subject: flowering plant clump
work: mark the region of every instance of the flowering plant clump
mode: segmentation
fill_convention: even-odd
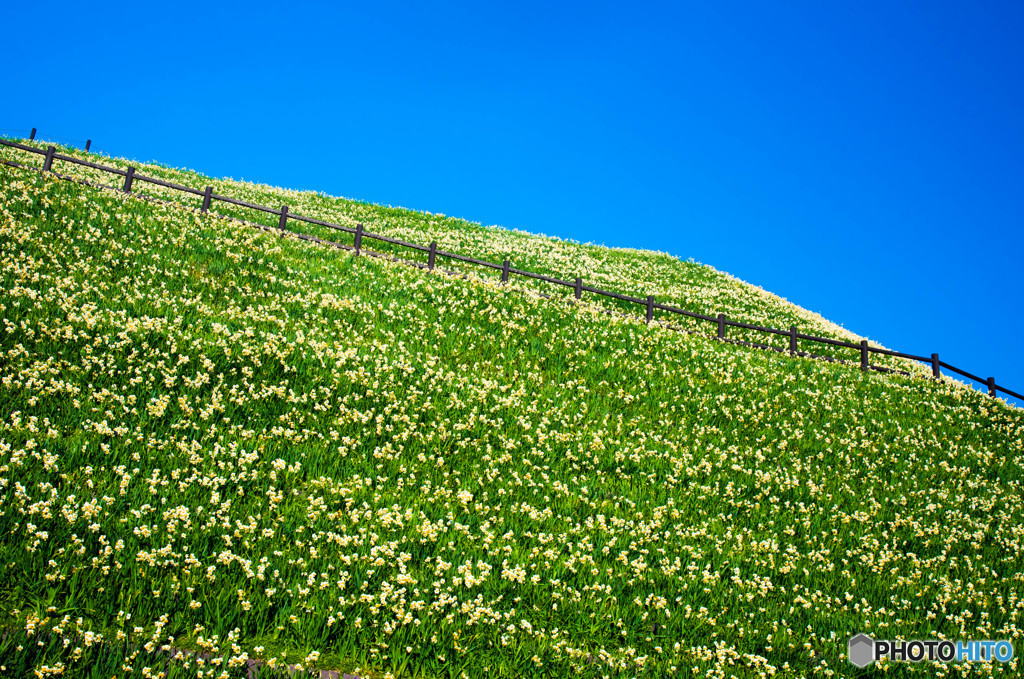
[[[88,673],[90,648],[125,648],[121,673],[146,677],[128,649],[199,651],[189,671],[217,677],[258,658],[271,668],[335,669],[368,676],[661,676],[680,673],[722,677],[847,676],[846,639],[861,632],[880,638],[1021,639],[1024,413],[952,381],[865,374],[854,368],[747,350],[605,314],[597,304],[555,304],[485,278],[461,280],[269,234],[182,207],[96,190],[23,170],[0,167],[0,599],[7,629],[69,639],[70,651],[28,657],[25,644],[0,646],[0,666],[15,658],[38,675]],[[527,237],[425,218],[425,229],[509,247]],[[602,266],[640,273],[661,255],[592,249]],[[798,312],[738,283],[732,295],[771,319]],[[954,675],[967,667],[922,662],[889,669],[919,676]],[[338,207],[323,197],[324,208],[393,214],[381,207]],[[562,256],[562,242],[543,240],[553,262]],[[985,671],[1018,675],[1017,660]]]

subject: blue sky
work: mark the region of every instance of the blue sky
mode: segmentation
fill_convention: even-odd
[[[292,188],[306,188],[590,242],[660,250],[713,265],[897,350],[930,355],[1024,392],[1024,311],[1020,283],[1024,237],[1024,7],[1021,3],[797,2],[769,3],[466,3],[444,2],[161,4],[58,3],[5,5],[5,66],[0,73],[0,128],[10,136],[37,126],[40,135],[94,140],[95,150]]]

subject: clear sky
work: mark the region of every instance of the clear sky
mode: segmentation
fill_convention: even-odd
[[[292,188],[305,188],[606,245],[654,249],[713,265],[897,350],[930,355],[1024,392],[1024,303],[1021,296],[1024,205],[1024,4],[1018,2],[567,2],[151,3],[57,2],[7,4],[2,8],[5,63],[0,72],[0,133],[90,139],[98,151]]]

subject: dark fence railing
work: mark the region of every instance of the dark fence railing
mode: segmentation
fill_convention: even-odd
[[[52,135],[47,135],[46,139],[51,139],[74,144],[83,143],[83,140],[77,139],[73,139]],[[32,128],[29,135],[29,140],[32,141],[36,140],[37,128]],[[84,150],[90,151],[92,140],[84,140]]]
[[[582,279],[565,280],[526,270],[513,268],[507,259],[500,264],[439,250],[435,241],[425,246],[366,231],[361,223],[353,228],[316,219],[291,212],[286,204],[277,209],[213,193],[213,188],[209,185],[203,191],[136,173],[134,166],[123,170],[58,153],[53,145],[44,150],[0,138],[0,145],[43,156],[42,168],[6,160],[2,164],[46,172],[52,172],[61,178],[76,179],[53,172],[54,161],[68,162],[124,177],[120,191],[132,193],[135,182],[149,183],[202,198],[200,210],[209,214],[214,200],[278,216],[278,225],[276,229],[244,220],[238,221],[283,235],[287,233],[301,239],[354,251],[357,255],[364,251],[363,239],[371,239],[428,254],[425,267],[420,263],[408,262],[432,271],[436,268],[437,256],[500,271],[502,282],[507,282],[512,274],[571,288],[577,301],[585,292],[643,306],[647,323],[652,323],[655,309],[716,324],[718,340],[792,355],[845,363],[840,359],[799,350],[798,343],[804,341],[858,350],[861,370],[910,375],[909,372],[869,364],[870,354],[880,354],[921,362],[930,365],[933,379],[941,379],[942,368],[985,385],[990,396],[996,397],[998,391],[1024,401],[1024,396],[996,383],[993,377],[983,378],[939,360],[937,352],[927,357],[870,346],[867,340],[856,343],[800,333],[794,325],[787,330],[762,326],[730,319],[723,314],[711,316],[659,303],[650,294],[643,299],[583,285]],[[312,235],[286,230],[290,221],[307,223],[352,234],[354,239],[352,247],[328,241]],[[788,349],[726,337],[727,326],[787,337]],[[119,190],[115,187],[85,182],[94,187]],[[376,257],[380,253],[366,252]]]

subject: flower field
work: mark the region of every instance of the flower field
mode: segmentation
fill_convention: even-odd
[[[59,153],[123,170],[134,165],[138,173],[198,190],[211,186],[216,194],[274,208],[287,204],[292,212],[352,228],[361,222],[369,231],[423,245],[435,240],[440,250],[462,254],[498,264],[508,258],[514,267],[563,279],[582,278],[585,285],[642,298],[652,293],[658,302],[699,313],[726,316],[749,323],[783,329],[796,325],[802,333],[859,343],[863,338],[771,293],[707,266],[683,261],[666,253],[597,246],[495,227],[488,227],[447,216],[359,202],[310,191],[292,191],[251,183],[215,179],[190,171],[87,153],[73,147],[60,146]],[[57,161],[54,169],[78,179],[106,185],[121,186],[121,177],[79,165]],[[198,209],[202,199],[157,185],[136,181],[134,191]],[[217,201],[212,211],[276,228],[279,217]],[[566,288],[528,278],[517,278],[516,286],[568,301],[574,293]],[[787,338],[730,326],[728,337],[786,348]],[[362,246],[412,261],[426,262],[426,254],[368,238]],[[659,311],[655,317],[669,320],[673,325],[714,337],[715,325]],[[601,308],[643,316],[643,309],[634,304],[587,294],[585,299]],[[313,236],[352,244],[350,235],[315,225],[295,222],[291,226]],[[500,272],[441,258],[439,265],[485,279],[500,280]],[[872,364],[923,374],[929,373],[921,364],[876,354],[871,357]],[[858,362],[858,350],[808,343],[803,347],[817,354]],[[0,146],[0,158],[39,167],[42,156]]]
[[[171,676],[240,676],[248,659],[378,677],[752,677],[861,676],[846,660],[846,640],[860,631],[882,638],[1024,639],[1024,495],[1019,461],[1024,451],[1024,412],[956,382],[863,373],[859,369],[740,348],[602,313],[603,300],[571,305],[526,294],[542,285],[518,280],[505,287],[485,273],[463,280],[272,235],[190,209],[89,188],[24,170],[0,166],[0,617],[0,676],[158,676],[153,653],[162,647],[208,652],[208,660],[171,663]],[[476,225],[449,218],[147,167],[139,171],[324,219],[362,221],[370,230],[555,275],[580,274],[588,284],[750,321],[851,340],[854,335],[777,297],[708,268],[659,253],[608,249]],[[1006,665],[888,664],[889,676],[1020,675],[1017,659]]]

